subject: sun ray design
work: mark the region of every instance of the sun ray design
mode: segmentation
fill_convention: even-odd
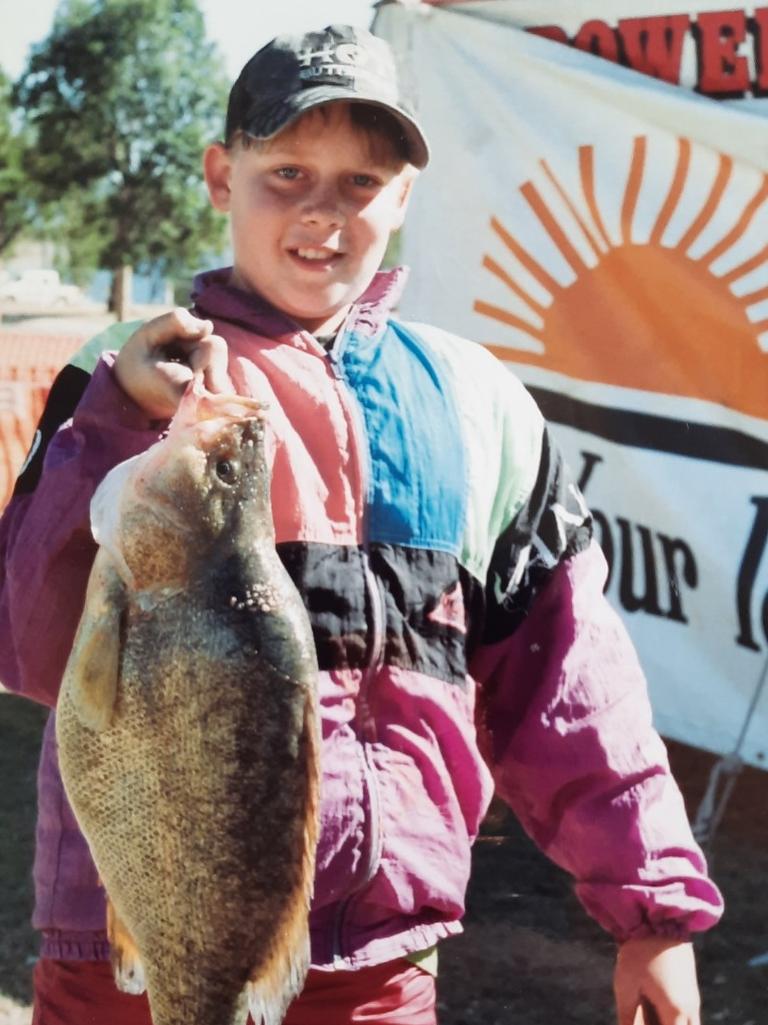
[[[605,252],[609,247],[609,243],[599,238],[596,232],[590,228],[585,218],[582,217],[572,199],[551,170],[546,161],[542,159],[540,163],[545,174],[583,233],[593,253],[597,256],[599,252]]]
[[[634,140],[633,152],[628,180],[624,195],[621,213],[621,238],[623,243],[627,244],[631,242],[633,223],[642,181],[643,170],[646,157],[646,137],[639,137]]]
[[[514,330],[490,348],[507,361],[534,365],[583,380],[709,401],[758,417],[768,417],[768,307],[759,305],[768,302],[768,244],[761,244],[758,218],[768,218],[768,175],[755,174],[756,188],[741,196],[734,187],[734,163],[726,154],[719,154],[712,182],[697,203],[686,186],[696,172],[696,154],[689,139],[677,139],[673,162],[666,171],[651,159],[649,140],[643,135],[633,139],[626,181],[615,208],[617,226],[613,239],[606,226],[612,199],[599,189],[594,146],[582,146],[578,152],[578,188],[566,188],[549,162],[540,160],[541,179],[536,175],[519,187],[519,193],[564,263],[556,263],[539,243],[524,241],[494,216],[491,220],[496,255],[485,255],[482,266],[511,297],[509,306],[478,297],[473,309],[484,318]],[[649,214],[640,197],[650,193],[659,197],[658,212]],[[722,222],[719,236],[697,253],[697,245]],[[555,207],[547,195],[559,201]]]
[[[719,153],[719,161],[718,172],[709,194],[698,215],[693,222],[678,244],[679,249],[687,250],[710,222],[720,203],[730,178],[733,166],[731,159]]]
[[[592,146],[584,146],[579,148],[579,164],[583,191],[587,202],[590,213],[607,249],[611,248],[612,244],[604,227],[596,197],[594,173],[594,152]]]
[[[702,261],[706,260],[711,263],[729,250],[742,236],[749,226],[758,210],[768,198],[768,179],[764,179],[762,184],[753,197],[745,207],[739,219],[732,229],[718,242],[714,244],[710,250],[697,258]]]
[[[530,207],[545,229],[572,270],[577,271],[586,267],[586,263],[570,240],[553,213],[549,209],[541,194],[529,181],[520,187],[520,191]]]
[[[649,239],[651,245],[659,246],[663,235],[679,203],[689,171],[691,156],[691,146],[688,139],[680,139],[678,149],[678,156],[673,180],[662,208],[652,229]]]

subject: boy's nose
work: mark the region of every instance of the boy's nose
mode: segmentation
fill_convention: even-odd
[[[341,227],[345,218],[341,198],[336,190],[327,189],[325,190],[318,190],[307,196],[301,212],[301,221],[306,224],[321,225],[325,227]]]

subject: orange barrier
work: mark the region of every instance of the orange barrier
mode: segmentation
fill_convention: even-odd
[[[29,449],[51,385],[58,372],[85,340],[81,335],[40,335],[0,330],[0,508],[4,507],[11,496],[15,480]]]

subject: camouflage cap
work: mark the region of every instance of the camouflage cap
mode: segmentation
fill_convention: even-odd
[[[343,25],[330,25],[323,29],[298,36],[279,36],[258,51],[244,66],[230,93],[226,121],[226,140],[239,130],[262,140],[271,138],[306,111],[318,105],[340,100],[364,103],[384,108],[398,121],[403,133],[409,160],[416,167],[423,168],[429,160],[429,151],[423,132],[400,92],[397,70],[391,49],[386,42],[362,28]]]

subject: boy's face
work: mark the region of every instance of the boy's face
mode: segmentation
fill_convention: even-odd
[[[228,149],[219,143],[207,149],[205,159],[206,180],[214,207],[230,213],[234,255],[234,283],[247,290],[256,291],[312,333],[329,333],[339,327],[350,305],[364,292],[379,267],[391,232],[402,224],[414,171],[391,155],[384,140],[373,146],[365,132],[351,123],[348,104],[338,102],[308,113],[262,148],[245,148],[237,143]]]

